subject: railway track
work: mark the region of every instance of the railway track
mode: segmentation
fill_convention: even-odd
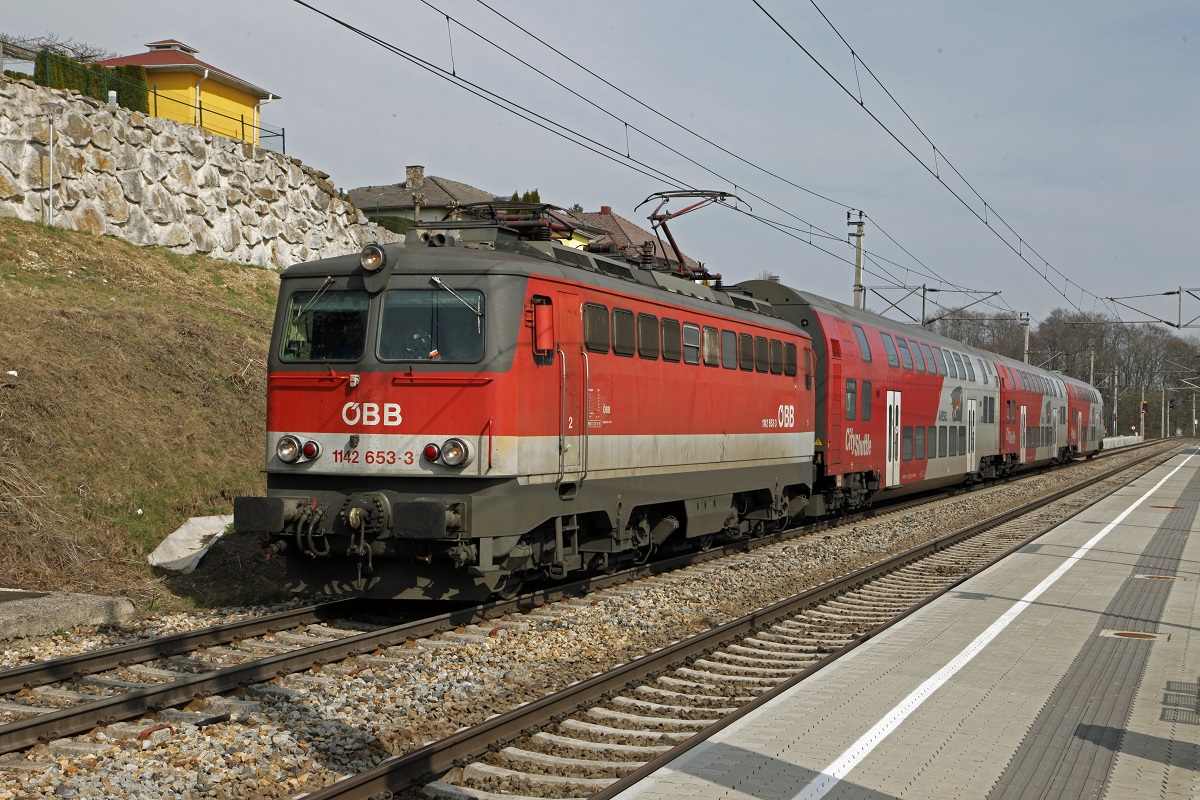
[[[350,675],[388,661],[388,649],[407,642],[638,578],[830,527],[826,524],[772,535],[756,542],[736,542],[705,553],[686,555],[646,567],[537,592],[519,598],[391,625],[354,619],[363,609],[353,601],[328,603],[159,639],[149,640],[0,672],[0,710],[10,721],[0,726],[0,753],[9,753],[103,726],[115,737],[142,739],[164,728],[186,722],[201,728],[237,717],[255,704],[220,696],[283,675],[350,658],[342,666]],[[625,717],[656,709],[668,720],[688,703],[699,705],[672,733],[651,744],[628,732],[627,748],[613,748],[600,741],[592,748],[620,753],[616,773],[637,767],[629,755],[644,759],[713,721],[709,708],[727,713],[799,670],[858,635],[854,625],[848,630],[828,630],[789,642],[787,633],[765,634],[705,663],[693,664],[685,669],[718,674],[732,670],[735,678],[716,684],[702,674],[683,673],[656,686],[644,685],[632,696],[615,702],[608,714],[618,729],[632,722]],[[550,747],[566,748],[563,734],[541,732],[532,749],[515,748],[535,755]],[[472,766],[472,780],[480,770],[504,776],[521,770],[484,761]],[[874,511],[845,521],[896,512],[896,507]],[[123,725],[113,724],[158,711],[158,716]],[[874,623],[879,612],[860,609]],[[904,504],[906,509],[931,501],[924,499]],[[188,712],[172,709],[196,701]],[[750,652],[763,647],[771,656]]]
[[[428,797],[457,799],[583,797],[605,800],[752,709],[767,702],[983,569],[1011,554],[1059,524],[1059,517],[1048,518],[1036,512],[1090,487],[1089,506],[1121,484],[1103,485],[1131,466],[1124,466],[942,537],[638,659],[320,790],[304,796],[305,800],[329,800],[420,793]]]

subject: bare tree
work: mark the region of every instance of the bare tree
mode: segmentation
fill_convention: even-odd
[[[50,32],[38,36],[28,35],[15,35],[0,33],[0,42],[36,52],[45,49],[57,55],[64,56],[83,63],[92,63],[114,57],[118,55],[103,48],[82,42]]]

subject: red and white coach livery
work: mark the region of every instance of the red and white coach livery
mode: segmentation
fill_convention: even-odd
[[[544,241],[523,241],[514,231],[493,221],[410,235],[408,245],[369,246],[363,254],[294,265],[283,274],[268,374],[267,496],[236,499],[236,528],[268,533],[296,588],[374,596],[470,599],[514,591],[525,579],[616,567],[678,543],[698,546],[784,524],[802,509],[812,486],[814,363],[809,336],[773,315],[769,306],[676,275]]]

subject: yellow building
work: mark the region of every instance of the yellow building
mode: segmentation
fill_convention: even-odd
[[[241,139],[256,145],[260,144],[262,106],[280,97],[194,57],[198,50],[175,40],[165,40],[146,44],[149,52],[97,62],[106,67],[137,65],[145,68],[149,87],[149,108],[152,115],[205,128],[217,135]],[[267,136],[280,135],[272,130],[266,130]]]

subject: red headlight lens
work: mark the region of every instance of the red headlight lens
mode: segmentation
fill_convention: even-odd
[[[306,441],[302,446],[301,451],[305,459],[311,460],[318,458],[321,452],[320,445],[314,441]]]
[[[439,447],[435,444],[431,443],[424,446],[423,455],[426,460],[432,462],[436,462],[441,454]]]

